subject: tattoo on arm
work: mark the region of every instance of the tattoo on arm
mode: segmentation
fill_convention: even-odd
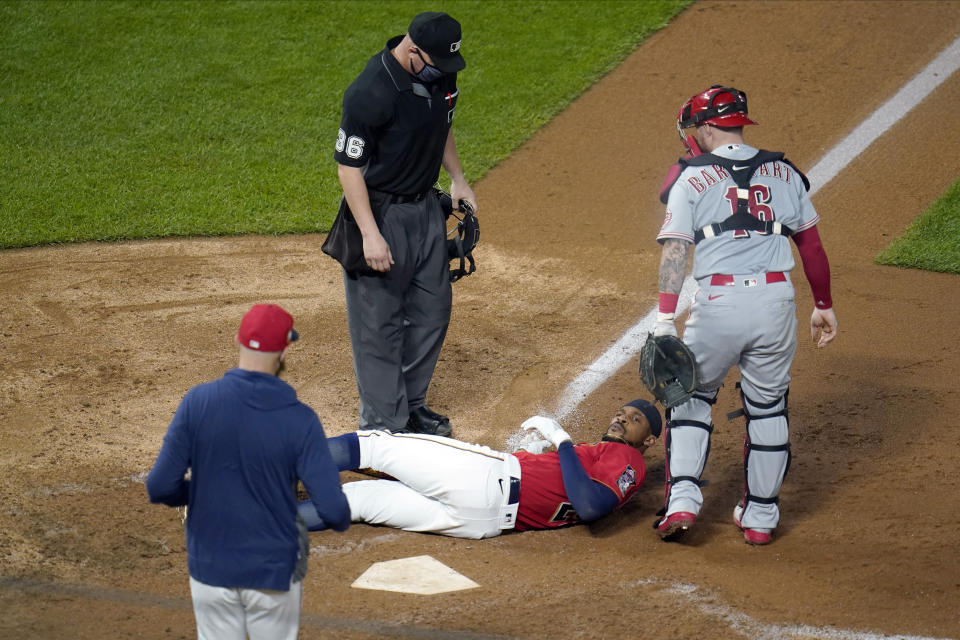
[[[663,243],[658,285],[660,292],[679,294],[681,290],[686,270],[687,256],[690,243],[676,239],[668,239]]]

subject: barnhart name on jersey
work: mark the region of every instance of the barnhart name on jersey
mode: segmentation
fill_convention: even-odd
[[[722,181],[730,178],[729,174],[721,165],[712,165],[699,170],[699,175],[693,175],[686,178],[686,182],[699,194]],[[777,178],[788,184],[791,184],[792,171],[790,166],[784,163],[775,162],[761,164],[754,175],[757,176]]]
[[[681,160],[674,166],[683,168],[671,184],[666,184],[660,198],[667,207],[664,222],[656,238],[661,243],[675,239],[698,246],[693,255],[692,277],[697,281],[712,274],[750,274],[762,272],[789,272],[796,265],[788,236],[774,230],[771,224],[797,234],[816,225],[820,219],[809,197],[809,182],[802,172],[780,152],[761,150],[745,144],[729,144],[710,153]],[[740,227],[744,214],[755,220]],[[671,170],[667,177],[671,179],[675,173]]]

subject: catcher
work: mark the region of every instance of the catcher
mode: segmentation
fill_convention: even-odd
[[[813,295],[814,307],[810,320],[811,335],[820,348],[837,336],[837,319],[832,307],[829,264],[816,227],[821,218],[809,200],[807,178],[780,153],[761,150],[745,144],[743,126],[757,124],[748,117],[746,93],[716,84],[686,101],[678,114],[677,129],[688,153],[669,173],[660,197],[667,211],[657,239],[663,246],[659,274],[659,313],[654,336],[677,336],[674,317],[686,270],[688,251],[695,245],[692,270],[699,288],[685,326],[684,341],[695,357],[695,370],[674,379],[659,380],[653,358],[642,358],[647,367],[645,381],[666,409],[666,501],[655,528],[664,539],[676,539],[693,526],[702,506],[701,479],[710,448],[712,405],[729,370],[737,365],[742,379],[738,385],[746,421],[744,489],[732,516],[748,545],[768,544],[780,518],[778,495],[791,461],[787,401],[792,361],[797,347],[797,323],[794,290],[789,274],[795,265],[790,240],[795,244]],[[672,341],[663,354],[680,354],[674,363],[691,359]]]
[[[420,434],[401,434],[366,429],[327,440],[339,470],[361,470],[379,475],[382,479],[347,482],[342,487],[350,506],[352,521],[464,538],[481,539],[500,535],[504,530],[550,529],[599,519],[623,505],[642,485],[646,472],[642,453],[660,436],[662,422],[658,409],[652,404],[639,398],[618,409],[599,443],[574,445],[568,433],[553,419],[542,416],[531,417],[521,425],[525,431],[537,431],[557,449],[537,454],[521,451],[511,454],[443,437]],[[311,531],[328,528],[309,500],[300,502],[298,510]]]

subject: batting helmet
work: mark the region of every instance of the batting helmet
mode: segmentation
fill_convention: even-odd
[[[736,89],[719,85],[713,85],[708,89],[693,96],[684,103],[678,114],[678,131],[689,127],[707,123],[720,127],[738,127],[757,124],[747,116],[747,98],[744,92]]]

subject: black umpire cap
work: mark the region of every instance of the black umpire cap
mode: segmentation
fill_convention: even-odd
[[[466,64],[460,52],[462,38],[461,29],[459,22],[444,12],[423,12],[414,17],[409,27],[408,32],[413,42],[430,56],[437,68],[446,73],[452,73],[457,72],[465,68]]]

